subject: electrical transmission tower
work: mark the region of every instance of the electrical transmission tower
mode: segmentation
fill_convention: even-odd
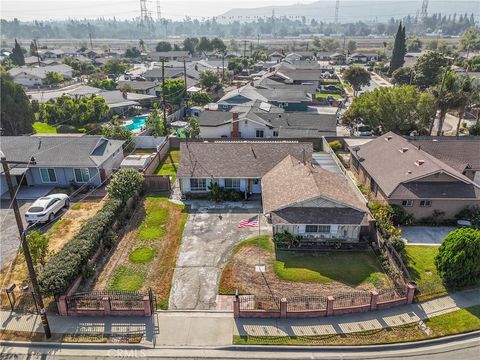
[[[422,4],[421,15],[422,18],[426,18],[428,15],[428,6],[429,0],[423,0]]]
[[[339,10],[340,2],[339,0],[336,0],[335,11],[335,19],[334,21],[337,26],[338,24]]]
[[[161,11],[160,0],[156,0],[156,11],[157,21],[159,21],[160,22],[162,18],[161,13]]]
[[[275,10],[273,7],[272,12],[272,35],[275,39],[275,14]]]
[[[145,22],[150,22],[152,19],[150,13],[147,8],[147,0],[140,0],[140,21]]]

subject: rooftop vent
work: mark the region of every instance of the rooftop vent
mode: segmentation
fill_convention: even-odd
[[[390,141],[392,138],[392,136],[388,136],[384,139],[387,141]]]
[[[425,162],[425,160],[416,160],[415,163],[416,166],[420,166],[424,164]]]
[[[398,150],[402,153],[404,153],[408,151],[408,148],[406,147],[404,147]]]
[[[412,174],[412,172],[413,171],[409,170],[408,169],[407,174]]]

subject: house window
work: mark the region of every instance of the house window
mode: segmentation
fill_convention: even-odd
[[[420,207],[431,207],[432,201],[430,200],[421,200],[420,203]]]
[[[278,137],[279,134],[277,130],[274,130],[273,133],[273,137]]]
[[[229,178],[225,179],[225,189],[227,189],[240,190],[240,179],[227,179]]]
[[[256,137],[259,138],[263,138],[264,136],[264,130],[258,130],[257,128],[256,133]]]
[[[330,233],[330,226],[328,225],[319,225],[318,228],[318,232],[321,233]]]
[[[87,168],[77,168],[79,169],[74,169],[75,179],[77,183],[85,183],[89,181],[90,179],[89,169]]]
[[[42,181],[44,183],[53,183],[57,182],[56,173],[54,168],[40,168],[40,172]]]
[[[402,206],[407,207],[412,207],[413,205],[413,200],[402,200]]]
[[[316,233],[318,228],[318,226],[314,225],[306,225],[305,232],[308,233]]]
[[[206,179],[199,179],[193,178],[191,179],[190,180],[190,187],[191,191],[205,191],[207,190],[206,185]]]
[[[306,225],[305,230],[306,233],[330,233],[330,225]]]

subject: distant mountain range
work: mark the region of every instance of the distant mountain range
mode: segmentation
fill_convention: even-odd
[[[410,15],[414,16],[421,10],[422,4],[422,0],[407,0],[403,1],[387,0],[340,0],[339,13],[339,22],[343,23],[361,21],[379,21],[384,22],[393,17],[397,19]],[[269,6],[256,8],[232,9],[217,17],[218,22],[229,22],[237,20],[241,22],[255,21],[258,17],[272,17],[273,11],[276,17],[286,17],[292,19],[300,18],[304,16],[309,20],[313,19],[326,22],[333,22],[335,18],[335,0],[321,0],[308,4],[295,4],[283,6]],[[429,0],[428,13],[456,14],[473,13],[477,21],[480,21],[480,1],[472,1],[452,0],[448,1],[440,0],[436,1]]]

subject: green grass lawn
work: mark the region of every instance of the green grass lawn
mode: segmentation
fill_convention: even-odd
[[[315,98],[320,99],[326,99],[330,97],[336,100],[343,99],[344,97],[344,96],[337,94],[330,94],[320,93],[316,93],[315,96]]]
[[[234,336],[233,343],[236,345],[305,345],[309,346],[320,345],[363,345],[384,344],[417,341],[480,330],[480,305],[468,308],[459,310],[446,314],[437,316],[426,320],[425,323],[432,331],[431,335],[427,335],[418,328],[416,323],[379,330],[364,331],[346,334],[310,336],[290,336],[278,337],[256,336]]]
[[[166,175],[171,176],[172,180],[174,183],[176,179],[176,175],[179,163],[180,157],[180,151],[178,150],[171,150],[163,162],[159,164],[159,166],[156,171],[157,176],[158,175]]]
[[[418,298],[421,301],[444,295],[448,292],[443,283],[437,271],[434,261],[435,256],[438,252],[438,246],[409,245],[405,247],[407,260],[406,263],[413,280],[417,285],[420,294]]]
[[[40,122],[37,122],[39,121],[33,123],[33,128],[36,134],[48,134],[57,133],[57,130],[55,126],[50,125],[46,123]]]
[[[141,246],[132,251],[129,256],[129,261],[133,263],[140,264],[144,264],[150,262],[153,258],[155,254],[155,249],[152,248],[147,246]]]
[[[142,240],[154,240],[162,237],[165,233],[165,224],[167,220],[169,213],[169,209],[163,206],[158,202],[164,201],[168,201],[163,198],[147,197],[145,204],[145,208],[146,214],[144,220],[140,226],[139,233],[139,238]]]
[[[145,276],[142,271],[137,270],[124,266],[119,266],[114,272],[112,276],[111,281],[109,288],[111,290],[135,291],[139,290],[142,286],[144,281]]]
[[[319,283],[325,283],[337,281],[351,285],[356,286],[366,282],[379,286],[388,282],[388,278],[383,272],[377,259],[373,253],[368,251],[339,252],[323,253],[313,253],[286,251],[277,251],[277,259],[274,264],[274,270],[277,276],[281,279],[289,281],[295,281]]]

